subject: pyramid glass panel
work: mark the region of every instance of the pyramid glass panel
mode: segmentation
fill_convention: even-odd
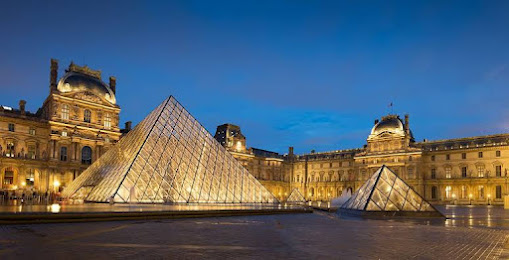
[[[363,184],[351,197],[351,198],[340,207],[339,212],[352,210],[366,212],[414,212],[416,217],[420,212],[424,216],[444,216],[434,208],[431,204],[426,201],[397,175],[384,165],[372,175],[370,179]]]
[[[199,124],[173,97],[169,97],[154,110],[132,130],[69,185],[64,191],[63,195],[68,198],[93,202],[104,202],[111,201],[123,203],[278,203],[277,199],[246,170],[229,152],[216,141],[208,131]]]

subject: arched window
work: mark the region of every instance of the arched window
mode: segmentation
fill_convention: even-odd
[[[111,115],[108,113],[105,114],[104,123],[104,127],[106,128],[110,128],[111,126],[111,120],[112,122]]]
[[[84,122],[90,123],[91,121],[91,111],[87,109],[84,112]]]
[[[82,160],[82,164],[91,164],[92,162],[92,149],[88,146],[86,146],[82,148],[82,156],[81,154]]]
[[[12,167],[9,167],[5,168],[4,172],[3,185],[12,185],[14,181],[14,171]]]
[[[63,104],[61,110],[61,115],[62,119],[67,120],[69,119],[69,105],[65,104]]]

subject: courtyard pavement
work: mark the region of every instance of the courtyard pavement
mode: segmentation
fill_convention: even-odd
[[[204,259],[399,259],[509,259],[508,241],[509,237],[509,212],[499,207],[441,207],[440,209],[449,216],[455,215],[455,219],[444,221],[401,221],[346,219],[340,219],[336,214],[323,212],[304,214],[235,217],[167,220],[102,222],[90,223],[22,225],[9,225],[0,227],[0,259]]]

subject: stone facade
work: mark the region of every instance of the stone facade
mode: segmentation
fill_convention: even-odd
[[[109,85],[102,81],[100,71],[94,71],[87,67],[81,67],[72,63],[58,81],[58,64],[57,60],[51,60],[49,94],[42,106],[35,114],[25,110],[26,101],[20,101],[18,109],[5,106],[0,106],[0,190],[25,190],[45,192],[57,192],[63,188],[113,145],[118,141],[121,135],[119,127],[119,115],[120,109],[115,100],[116,86],[116,79],[111,76]]]
[[[410,128],[408,114],[403,121],[396,115],[388,115],[379,120],[375,120],[375,124],[367,139],[367,143],[363,148],[297,155],[292,154],[294,149],[290,147],[288,154],[283,156],[276,153],[266,151],[259,153],[259,149],[236,146],[236,137],[231,137],[232,141],[222,143],[253,174],[278,198],[283,199],[296,187],[307,199],[314,201],[328,201],[346,192],[354,192],[380,167],[385,164],[428,200],[436,204],[503,204],[503,197],[509,193],[507,170],[509,163],[509,134],[504,134],[434,141],[415,142]],[[220,130],[218,126],[218,132],[225,132],[224,125]],[[245,138],[242,134],[241,144],[245,144]],[[236,131],[240,133],[240,128],[235,126]]]

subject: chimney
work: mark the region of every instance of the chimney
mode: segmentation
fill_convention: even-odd
[[[25,115],[26,111],[25,113],[25,109],[26,101],[24,100],[20,100],[19,103],[19,110],[20,110],[22,115]]]
[[[58,60],[54,59],[51,59],[50,72],[50,89],[52,90],[56,89],[57,85],[58,69]]]
[[[379,119],[375,119],[374,123],[375,125],[379,123]]]
[[[116,78],[114,76],[110,76],[109,81],[109,85],[114,94],[116,94]]]
[[[125,123],[125,129],[128,133],[131,129],[132,127],[132,121],[128,121],[126,122]]]
[[[289,147],[288,150],[288,154],[289,156],[293,156],[294,154],[294,147]]]
[[[409,114],[405,114],[405,129],[407,132],[408,134],[409,132]]]

